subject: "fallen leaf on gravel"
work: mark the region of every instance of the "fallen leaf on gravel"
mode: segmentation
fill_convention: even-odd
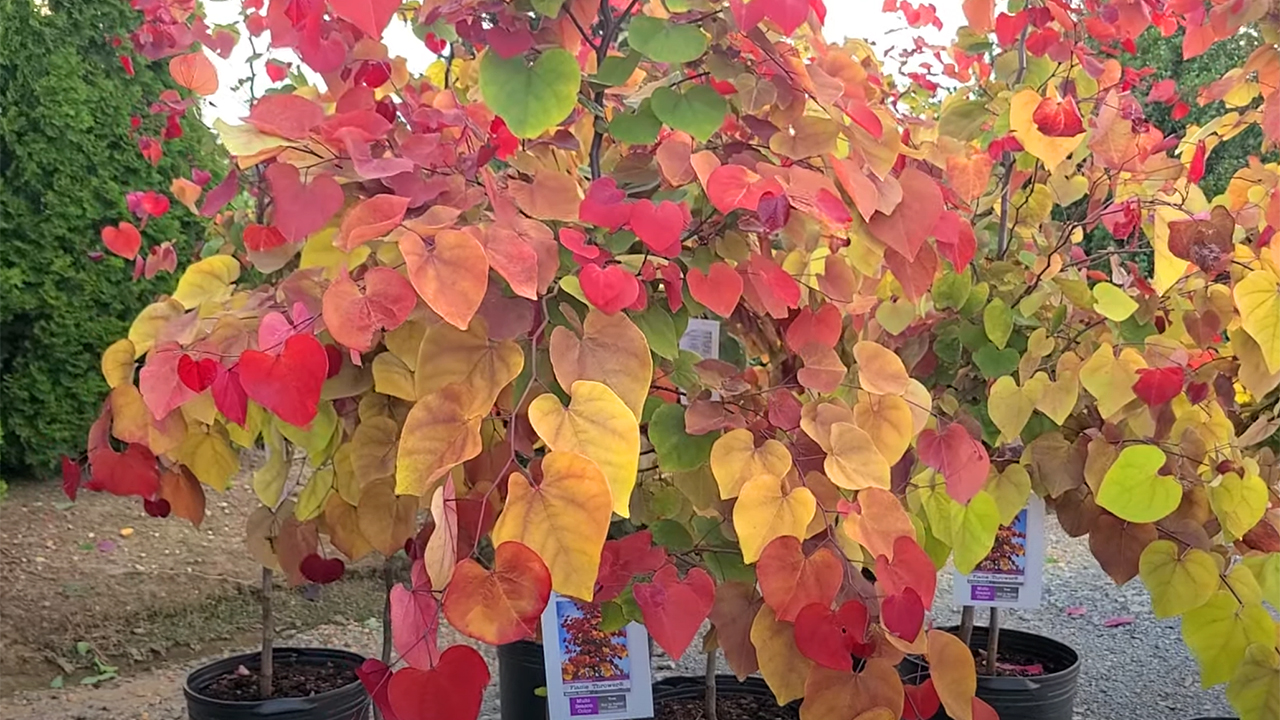
[[[1071,606],[1066,608],[1065,612],[1068,617],[1078,617],[1083,616],[1086,612],[1086,608],[1082,606]]]
[[[1135,622],[1135,618],[1131,616],[1119,616],[1115,617],[1109,618],[1102,623],[1104,627],[1109,627],[1107,628],[1126,626]]]
[[[119,535],[124,538],[130,538],[134,533],[134,529],[130,527],[124,527],[119,530]]]

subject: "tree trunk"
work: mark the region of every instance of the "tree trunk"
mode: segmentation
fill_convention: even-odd
[[[259,678],[261,699],[270,699],[273,695],[273,657],[274,623],[271,594],[273,581],[272,569],[264,567],[262,571],[262,577],[260,593],[261,611],[261,649]]]
[[[718,658],[718,650],[713,649],[707,653],[706,661],[705,682],[705,720],[717,720],[717,692],[716,681]]]
[[[987,675],[994,675],[996,670],[1000,624],[999,609],[993,606],[990,610],[988,633],[988,639],[986,653],[986,662],[985,671]]]
[[[959,637],[967,647],[971,641],[974,624],[975,609],[974,606],[965,605],[962,609],[961,622],[959,632]]]
[[[382,622],[382,636],[381,659],[384,664],[390,665],[392,650],[391,605],[390,593],[394,586],[395,582],[392,557],[386,557],[383,568],[383,575],[385,595]]]

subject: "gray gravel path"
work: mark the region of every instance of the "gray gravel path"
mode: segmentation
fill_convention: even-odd
[[[1178,620],[1156,620],[1149,610],[1148,596],[1138,580],[1118,589],[1096,565],[1084,540],[1068,538],[1055,528],[1049,530],[1044,605],[1035,611],[1005,611],[1003,625],[1057,638],[1077,649],[1085,658],[1074,713],[1078,720],[1187,720],[1200,716],[1231,716],[1221,689],[1201,690],[1196,664],[1181,641]],[[184,673],[201,662],[192,662],[130,676],[102,687],[28,692],[0,700],[0,716],[6,720],[186,720],[180,688]],[[376,654],[381,632],[375,622],[364,623],[335,619],[335,623],[300,634],[281,644],[343,647],[368,655]],[[703,657],[691,652],[676,664],[658,650],[654,662],[656,676],[676,674],[702,675]],[[938,625],[958,623],[958,611],[949,607],[951,579],[948,573],[940,578],[938,609],[934,619]],[[482,714],[483,720],[498,720],[496,678],[488,690]],[[1102,622],[1116,616],[1133,616],[1133,624],[1107,629]],[[1067,616],[1066,607],[1083,606],[1086,614],[1078,617]],[[496,674],[496,660],[490,647],[481,649]],[[442,634],[442,647],[460,639]]]

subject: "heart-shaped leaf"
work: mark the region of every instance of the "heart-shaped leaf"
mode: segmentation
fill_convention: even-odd
[[[265,407],[286,422],[299,427],[307,426],[316,415],[320,398],[320,393],[327,374],[328,358],[323,346],[312,335],[298,334],[287,339],[279,356],[256,350],[246,350],[241,356],[238,365],[240,382],[247,396]]]
[[[672,659],[679,660],[712,609],[715,598],[714,583],[705,571],[697,567],[692,568],[683,580],[679,579],[675,566],[668,564],[654,574],[652,582],[635,584],[633,591],[646,627],[653,638]]]
[[[810,604],[831,605],[843,581],[844,561],[828,547],[821,547],[806,557],[797,538],[784,536],[773,540],[765,549],[755,567],[763,599],[775,611],[778,621],[792,622],[801,609]]]
[[[729,317],[737,306],[743,291],[743,280],[736,270],[724,262],[714,262],[705,274],[696,267],[689,267],[686,277],[690,294],[695,300],[721,317]]]
[[[277,162],[269,166],[265,174],[270,187],[273,201],[273,224],[290,243],[300,241],[324,227],[342,207],[344,200],[343,190],[330,175],[314,175],[308,184],[302,185],[299,168],[289,164]]]
[[[177,360],[177,371],[178,377],[185,386],[194,392],[199,393],[213,385],[221,369],[220,363],[212,358],[205,358],[198,360],[193,359],[190,355],[182,354]]]
[[[479,84],[486,105],[504,120],[512,133],[519,138],[535,138],[565,119],[576,106],[579,87],[581,83],[581,71],[575,58],[566,50],[554,48],[542,52],[532,65],[526,64],[524,57],[519,55],[506,60],[490,50],[481,57],[479,71]]]
[[[299,570],[308,581],[318,584],[328,584],[336,581],[341,578],[345,571],[345,564],[340,557],[324,558],[317,554],[313,553],[306,556],[299,565]]]
[[[664,86],[657,89],[651,96],[651,107],[658,118],[673,129],[682,130],[702,142],[708,140],[720,127],[729,108],[723,97],[708,85],[687,83],[679,90]]]
[[[874,642],[868,639],[869,620],[866,606],[855,599],[844,603],[834,612],[828,606],[815,603],[805,606],[795,618],[795,644],[802,654],[822,666],[837,670],[852,671],[852,659],[855,655],[861,658],[869,657],[874,651]]]
[[[110,226],[104,227],[101,231],[101,239],[109,251],[127,260],[134,260],[140,250],[142,239],[139,231],[132,223],[122,222],[114,227]]]
[[[639,15],[634,17],[628,27],[628,41],[633,48],[656,62],[672,64],[680,64],[692,62],[706,52],[708,41],[707,35],[695,24],[681,24],[646,15]]]
[[[365,272],[363,289],[343,271],[324,293],[322,307],[326,327],[336,341],[358,353],[370,350],[378,330],[393,330],[404,322],[417,303],[417,296],[412,285],[398,271],[385,267],[374,267]]]
[[[456,645],[444,650],[438,662],[432,669],[402,668],[393,674],[388,684],[388,699],[390,707],[400,720],[476,720],[483,701],[484,690],[490,679],[490,673],[482,656],[473,648],[463,645]]]
[[[912,642],[918,637],[924,622],[924,607],[920,597],[914,589],[908,587],[900,593],[890,595],[881,601],[881,622],[892,634],[907,642]]]
[[[536,636],[541,612],[546,607],[551,591],[551,576],[541,558],[527,547],[517,542],[504,542],[495,549],[492,569],[487,569],[469,557],[456,566],[443,603],[443,611],[450,624],[461,633],[490,645],[500,645]]]
[[[594,307],[607,315],[613,315],[634,304],[642,291],[641,285],[635,276],[621,265],[615,264],[602,268],[592,263],[582,268],[578,277],[581,288],[587,299]]]

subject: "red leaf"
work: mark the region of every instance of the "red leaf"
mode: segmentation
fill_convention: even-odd
[[[929,428],[921,433],[918,442],[919,455],[925,465],[941,473],[945,479],[947,494],[958,503],[966,505],[985,485],[990,468],[989,455],[982,443],[974,439],[961,423],[952,423],[942,434]]]
[[[375,335],[380,330],[393,330],[404,322],[417,304],[417,295],[411,284],[399,272],[387,267],[374,267],[365,272],[363,289],[344,271],[330,285],[323,296],[322,310],[326,327],[336,341],[346,347],[359,352],[365,352],[372,348]],[[327,367],[332,367],[335,363],[328,363]]]
[[[270,187],[274,203],[273,223],[289,242],[300,241],[324,227],[343,206],[344,198],[342,189],[332,177],[327,175],[316,175],[308,185],[302,185],[298,168],[292,165],[277,162],[268,167],[265,174]]]
[[[956,231],[954,237],[936,236],[937,253],[952,263],[954,269],[959,270],[966,267],[973,259],[976,253],[976,237],[971,224],[967,218],[957,218]],[[944,213],[943,218],[948,216]]]
[[[268,76],[273,82],[281,82],[287,77],[291,64],[275,60],[271,60],[266,63],[265,69]]]
[[[194,392],[200,393],[211,386],[218,376],[221,365],[215,360],[211,358],[206,358],[196,361],[188,354],[182,354],[177,361],[177,373],[179,378],[184,385]]]
[[[945,209],[941,190],[930,176],[914,168],[905,168],[897,179],[902,187],[903,198],[891,214],[876,213],[870,220],[869,229],[875,237],[910,260],[914,260],[921,247],[936,225],[939,217]]]
[[[1170,401],[1181,394],[1186,377],[1184,369],[1180,366],[1170,366],[1161,368],[1142,368],[1137,371],[1139,378],[1132,388],[1135,395],[1150,407],[1157,407]]]
[[[821,547],[806,557],[797,538],[783,535],[766,545],[755,568],[763,599],[775,612],[779,621],[792,622],[802,608],[812,603],[830,606],[843,582],[844,561],[829,548]]]
[[[594,181],[588,188],[579,208],[579,218],[584,223],[606,228],[616,232],[630,221],[632,206],[626,202],[626,193],[617,188],[615,180],[611,177],[604,177]]]
[[[776,189],[777,193],[782,190],[776,181],[762,181],[759,176],[744,166],[731,164],[719,166],[708,175],[706,182],[706,192],[708,200],[722,213],[726,214],[736,209],[746,209],[755,210],[758,206],[760,196],[767,189]]]
[[[279,229],[273,226],[267,226],[250,223],[243,230],[242,237],[245,248],[254,252],[264,252],[284,245],[288,242]]]
[[[651,636],[674,661],[680,658],[709,614],[714,602],[715,590],[713,581],[703,568],[693,567],[682,581],[673,565],[666,565],[654,575],[652,582],[634,584],[633,592],[646,626]]]
[[[902,286],[904,297],[915,303],[929,291],[937,269],[938,257],[932,246],[926,244],[921,246],[914,260],[889,247],[885,253],[885,263]]]
[[[154,497],[159,491],[159,472],[154,454],[145,446],[133,442],[121,453],[108,449],[93,452],[90,456],[91,478],[87,488],[94,491],[105,491],[118,496],[136,496],[146,498]]]
[[[762,5],[758,10],[762,18],[772,21],[784,35],[791,35],[807,20],[810,10],[809,0],[754,0],[750,5]]]
[[[691,220],[687,205],[683,202],[677,203],[667,200],[657,204],[645,198],[632,204],[629,222],[630,228],[643,243],[656,254],[666,257],[674,257],[679,254],[681,247],[681,237]]]
[[[82,473],[80,465],[64,454],[61,459],[62,488],[64,493],[70,500],[75,501],[81,481]]]
[[[931,720],[940,708],[940,700],[931,678],[927,678],[921,685],[904,685],[904,692],[905,696],[902,720]]]
[[[729,317],[737,306],[743,291],[743,281],[741,275],[725,262],[716,262],[711,265],[707,274],[694,267],[689,268],[686,277],[690,294],[695,300],[721,317]]]
[[[233,423],[244,426],[247,416],[248,397],[240,381],[240,371],[238,366],[233,366],[217,376],[212,386],[212,394],[217,410]]]
[[[599,257],[601,250],[598,246],[587,244],[587,235],[580,230],[570,227],[561,227],[558,232],[559,243],[574,254],[581,264],[586,260],[590,260]]]
[[[324,121],[324,110],[320,105],[302,96],[290,93],[275,93],[262,96],[257,100],[245,120],[260,132],[290,139],[299,140],[308,138],[313,130]]]
[[[1073,98],[1069,96],[1064,99],[1058,99],[1047,97],[1042,100],[1034,111],[1032,119],[1040,133],[1050,137],[1073,137],[1084,133],[1083,119]]]
[[[1135,623],[1135,618],[1131,616],[1116,616],[1104,620],[1102,624],[1105,627],[1109,628],[1125,626]]]
[[[392,673],[389,667],[378,658],[368,658],[355,670],[356,674],[377,708],[381,711],[383,720],[399,720],[399,718],[390,707],[388,696],[389,683]]]
[[[437,634],[439,623],[439,606],[421,562],[414,562],[412,575],[413,583],[412,591],[398,582],[390,592],[392,643],[396,652],[409,666],[426,670],[435,667],[441,656],[437,646]]]
[[[247,395],[286,422],[301,427],[307,426],[316,415],[322,386],[326,377],[328,362],[324,347],[311,335],[298,334],[288,338],[281,353],[275,356],[256,350],[247,350],[242,353],[238,365],[241,383]]]
[[[1070,617],[1079,617],[1086,614],[1086,608],[1082,606],[1070,606],[1065,609],[1066,615]]]
[[[931,608],[936,589],[937,573],[932,561],[917,542],[912,537],[900,536],[893,541],[893,560],[884,555],[877,556],[875,568],[876,581],[886,595],[900,594],[911,588],[917,593],[925,609]]]
[[[1189,183],[1198,183],[1203,177],[1205,172],[1206,150],[1206,145],[1204,140],[1200,140],[1197,144],[1190,165],[1189,165],[1187,178]]]
[[[392,675],[388,685],[388,699],[390,707],[400,720],[475,720],[479,714],[485,689],[490,679],[490,673],[482,656],[473,648],[463,645],[456,645],[445,650],[434,668],[425,670],[411,667],[398,670]]]
[[[795,279],[782,268],[771,258],[763,254],[753,254],[748,261],[746,272],[750,285],[751,294],[747,297],[757,300],[772,317],[780,319],[788,315],[790,309],[799,306],[800,288]]]
[[[133,61],[131,57],[124,55],[119,56],[119,61],[127,76],[132,77],[135,75],[135,71]]]
[[[591,264],[582,268],[579,273],[579,282],[583,292],[590,303],[606,314],[614,314],[632,305],[642,293],[638,279],[622,266],[615,264],[604,268]]]
[[[844,603],[834,612],[826,605],[815,603],[805,606],[796,617],[794,625],[795,642],[799,652],[820,665],[837,670],[852,671],[852,655],[862,658],[868,657],[875,651],[874,642],[868,642],[869,619],[866,607],[856,599]]]
[[[204,217],[214,217],[239,191],[239,174],[233,167],[214,189],[206,193],[204,200],[200,207],[200,215]]]
[[[1145,100],[1149,103],[1170,103],[1174,101],[1178,98],[1176,81],[1173,79],[1164,79],[1153,84]]]
[[[901,592],[886,597],[881,604],[881,621],[892,634],[907,642],[912,642],[918,637],[924,622],[924,608],[920,597],[913,588],[908,587]]]
[[[1025,10],[1013,14],[1001,13],[995,20],[995,31],[998,44],[1002,47],[1008,47],[1014,43],[1028,23],[1028,17]]]
[[[380,40],[383,31],[401,5],[400,0],[329,0],[329,5],[337,16],[351,23],[375,40]]]
[[[487,569],[471,558],[466,558],[456,565],[443,602],[443,611],[450,624],[462,634],[490,645],[500,645],[536,636],[541,615],[547,604],[551,590],[551,575],[539,555],[520,542],[504,542],[496,547],[492,569]]]
[[[791,208],[788,197],[785,193],[778,194],[771,192],[762,193],[757,202],[756,211],[765,232],[772,233],[780,230],[789,222]]]
[[[114,254],[128,260],[133,260],[137,255],[141,247],[142,238],[139,231],[132,223],[122,222],[116,227],[108,226],[101,229],[101,239],[108,250]]]
[[[150,498],[143,498],[143,503],[144,511],[149,517],[162,518],[168,517],[171,511],[171,506],[169,502],[162,498],[154,500]]]
[[[305,557],[300,564],[299,568],[301,573],[308,581],[318,584],[328,584],[336,581],[341,578],[345,571],[345,563],[339,558],[335,557],[326,559],[317,554],[313,553]]]
[[[1174,105],[1170,115],[1173,120],[1182,120],[1190,111],[1190,106],[1186,103],[1178,100]]]
[[[607,541],[603,547],[595,590],[594,602],[599,603],[607,602],[618,597],[635,576],[655,572],[667,562],[666,550],[661,547],[652,547],[652,535],[647,529],[627,536],[621,539]]]
[[[826,303],[816,312],[809,308],[803,308],[787,328],[785,337],[787,345],[798,354],[806,345],[815,344],[825,348],[834,348],[839,339],[842,328],[842,315],[834,304]]]
[[[879,116],[875,114],[865,102],[856,99],[850,101],[844,109],[845,114],[859,126],[878,140],[883,136],[883,125]]]

